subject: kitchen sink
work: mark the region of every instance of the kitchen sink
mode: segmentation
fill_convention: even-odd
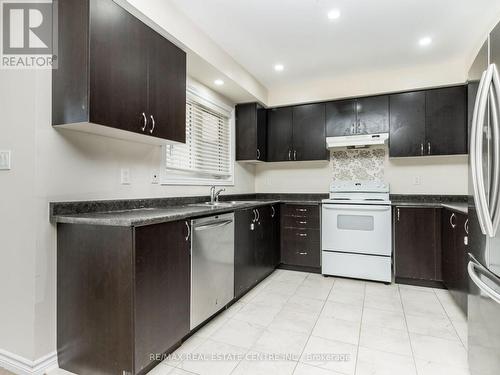
[[[226,202],[213,202],[215,203],[210,202],[206,202],[190,204],[190,206],[196,207],[200,207],[221,208],[229,208],[244,204],[249,204],[258,203],[255,201],[228,201]]]

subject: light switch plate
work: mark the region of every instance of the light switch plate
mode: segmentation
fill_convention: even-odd
[[[0,151],[0,170],[10,170],[11,168],[11,151]]]
[[[131,184],[130,169],[126,168],[122,168],[121,171],[121,184],[124,185],[129,185]]]

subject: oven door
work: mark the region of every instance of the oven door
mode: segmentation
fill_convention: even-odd
[[[363,205],[323,204],[322,209],[322,247],[323,251],[327,251],[355,253],[386,256],[390,256],[392,252],[391,243],[391,205]]]

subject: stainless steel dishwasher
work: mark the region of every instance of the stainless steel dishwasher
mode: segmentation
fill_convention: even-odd
[[[234,213],[191,220],[192,236],[191,249],[192,253],[191,262],[191,303],[190,326],[194,328],[221,309],[234,298]]]

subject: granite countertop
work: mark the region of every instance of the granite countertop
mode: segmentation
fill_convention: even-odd
[[[451,196],[429,195],[395,195],[391,197],[391,202],[393,206],[398,206],[402,207],[406,206],[411,207],[447,208],[459,212],[467,214],[468,211],[467,196]]]
[[[239,202],[231,206],[215,207],[205,207],[195,204],[158,208],[153,207],[101,212],[96,212],[73,214],[53,215],[51,221],[57,223],[97,225],[112,226],[125,226],[129,227],[136,226],[141,226],[181,220],[204,216],[234,212],[235,210],[252,208],[282,202],[278,200],[260,200],[258,201],[245,201]]]

